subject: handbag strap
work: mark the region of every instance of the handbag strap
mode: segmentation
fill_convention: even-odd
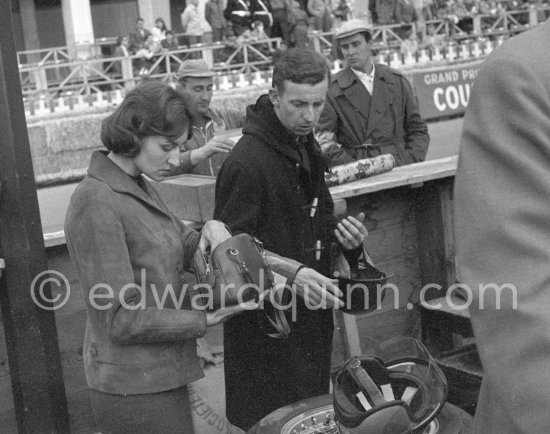
[[[275,328],[276,333],[268,333],[267,335],[274,338],[285,338],[290,332],[290,327],[283,311],[274,307],[275,318],[273,320],[267,313],[266,316],[271,325]],[[227,250],[227,252],[230,258],[235,264],[241,273],[250,284],[254,283],[251,273],[244,260],[237,249],[231,248]],[[263,259],[266,270],[269,270],[261,243],[259,240],[255,240]],[[276,301],[280,304],[280,300],[282,300],[282,294],[280,299]],[[272,293],[276,296],[277,292]]]
[[[273,305],[274,315],[274,319],[272,319],[266,312],[265,315],[270,323],[276,331],[275,333],[265,333],[270,337],[279,339],[286,338],[290,333],[290,327],[284,311]],[[275,280],[271,274],[271,270],[268,264],[263,244],[258,238],[254,237],[253,240],[261,255],[265,268],[270,275],[270,279],[273,285]],[[279,299],[275,301],[280,305],[283,297],[283,291],[280,292]],[[273,287],[271,290],[276,298],[278,295],[277,291],[273,291]],[[258,311],[258,321],[261,322],[260,311]]]
[[[270,337],[274,338],[281,339],[287,338],[290,333],[290,327],[284,311],[273,306],[274,314],[275,318],[273,319],[266,313],[265,315],[270,323],[276,331],[276,333],[265,333]],[[282,290],[280,297],[277,301],[278,304],[283,299]],[[277,291],[273,292],[277,297]],[[259,310],[257,314],[259,315]],[[260,321],[259,316],[258,319]]]
[[[254,283],[253,279],[250,272],[244,260],[241,256],[238,250],[233,248],[228,248],[227,252],[231,260],[235,263],[241,274],[243,274],[248,282],[250,284]]]

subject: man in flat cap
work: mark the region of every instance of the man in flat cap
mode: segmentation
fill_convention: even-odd
[[[421,119],[417,103],[411,84],[400,72],[381,64],[375,64],[372,59],[370,48],[371,26],[362,20],[354,19],[343,24],[337,31],[334,38],[347,66],[332,78],[329,87],[325,107],[316,130],[316,136],[324,153],[331,161],[332,166],[349,163],[357,160],[389,153],[395,157],[397,166],[424,161],[429,143],[429,137],[426,123]]]
[[[205,61],[201,59],[192,59],[182,62],[177,74],[180,90],[186,95],[186,105],[192,117],[192,138],[183,145],[180,156],[180,165],[173,170],[173,175],[188,173],[210,176],[216,176],[227,154],[234,147],[234,142],[228,138],[216,137],[216,135],[225,131],[225,125],[222,119],[215,115],[210,108],[211,101],[213,94],[213,78],[214,74],[208,67]]]

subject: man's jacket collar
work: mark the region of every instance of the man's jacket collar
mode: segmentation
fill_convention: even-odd
[[[376,64],[373,91],[371,98],[370,107],[365,105],[365,95],[358,91],[357,86],[361,86],[361,89],[368,92],[351,68],[347,67],[335,76],[332,82],[337,84],[333,94],[335,98],[342,97],[346,98],[365,119],[367,122],[367,127],[366,136],[368,137],[378,123],[382,121],[384,114],[396,98],[394,85],[397,81],[396,76],[392,70],[384,65]]]
[[[348,65],[332,79],[332,82],[337,82],[342,91],[350,86],[356,81],[361,82],[358,78],[354,73]],[[393,73],[389,68],[384,65],[380,64],[375,64],[375,83],[377,79],[389,83],[395,83],[396,79]]]

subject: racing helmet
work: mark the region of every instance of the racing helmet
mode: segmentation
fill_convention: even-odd
[[[443,373],[422,343],[412,338],[398,338],[383,342],[372,355],[364,355],[351,358],[337,374],[335,378],[333,396],[333,404],[336,422],[342,434],[399,434],[420,432],[429,425],[444,405],[447,394],[447,382]]]

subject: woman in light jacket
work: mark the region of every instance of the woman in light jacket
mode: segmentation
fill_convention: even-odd
[[[181,95],[167,85],[154,81],[145,81],[129,93],[116,110],[102,122],[101,139],[107,150],[93,152],[87,176],[74,191],[66,217],[65,230],[69,252],[85,295],[87,318],[83,352],[85,374],[90,389],[90,399],[98,430],[104,433],[158,433],[183,432],[192,425],[186,385],[203,376],[196,353],[195,339],[204,335],[207,328],[252,305],[227,308],[211,313],[193,309],[183,271],[189,269],[198,246],[212,248],[230,236],[223,224],[217,221],[207,221],[200,234],[187,227],[169,211],[152,183],[144,179],[143,175],[157,181],[166,176],[174,164],[178,164],[180,144],[187,139],[190,125]]]
[[[161,45],[162,41],[166,40],[166,34],[168,30],[165,23],[163,19],[159,17],[155,21],[155,27],[150,31],[153,36],[154,41]]]

